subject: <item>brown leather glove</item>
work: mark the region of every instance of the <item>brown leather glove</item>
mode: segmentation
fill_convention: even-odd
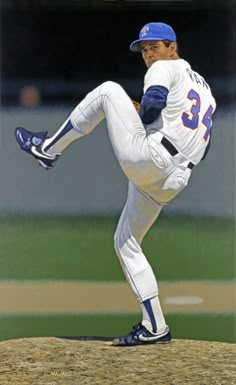
[[[132,100],[132,102],[137,112],[139,113],[140,109],[140,103],[136,102],[137,101]]]

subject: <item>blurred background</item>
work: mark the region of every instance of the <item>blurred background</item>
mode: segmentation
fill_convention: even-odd
[[[146,70],[140,55],[131,53],[128,48],[146,22],[163,21],[171,25],[177,33],[180,56],[186,59],[209,83],[217,102],[211,149],[207,159],[194,169],[190,186],[166,207],[144,244],[160,280],[231,280],[235,278],[235,125],[236,58],[235,49],[236,2],[232,0],[185,0],[179,1],[87,0],[0,0],[1,31],[1,91],[0,162],[1,187],[0,192],[0,276],[2,280],[64,279],[109,281],[124,280],[113,250],[113,235],[119,215],[126,200],[127,182],[119,167],[108,138],[105,122],[101,123],[91,135],[73,144],[64,154],[53,171],[46,172],[24,153],[20,152],[14,138],[14,128],[21,125],[33,131],[47,130],[51,133],[58,129],[73,109],[88,92],[106,80],[119,82],[133,99],[140,100]],[[173,322],[176,337],[186,338],[217,339],[231,341],[235,340],[235,319],[233,314],[199,315],[197,322],[195,315],[169,315],[169,320]],[[1,339],[29,335],[53,335],[54,322],[22,315],[21,320],[5,313],[0,318]],[[122,316],[116,321],[104,321],[104,315],[100,315],[99,331],[94,329],[80,317],[59,317],[57,334],[104,333],[109,322],[111,334],[121,333]],[[213,323],[218,326],[210,337],[205,330]],[[193,322],[202,327],[193,328]]]
[[[180,55],[191,63],[193,69],[200,72],[209,82],[218,105],[215,117],[211,150],[207,159],[194,172],[194,177],[188,189],[168,206],[167,212],[194,213],[206,215],[234,216],[235,140],[235,91],[236,87],[235,38],[235,1],[228,1],[119,1],[85,1],[1,0],[1,138],[0,167],[1,175],[0,212],[42,212],[118,214],[123,206],[126,192],[126,182],[114,156],[103,124],[81,143],[74,144],[54,172],[46,175],[16,147],[12,130],[21,125],[29,129],[55,131],[78,103],[88,92],[106,80],[119,82],[133,99],[140,100],[142,94],[143,80],[146,70],[140,55],[129,52],[129,45],[136,38],[142,26],[149,21],[163,20],[173,26],[177,33]],[[32,178],[24,178],[29,173]]]

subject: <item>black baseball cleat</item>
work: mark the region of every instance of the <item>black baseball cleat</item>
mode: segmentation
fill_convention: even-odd
[[[137,345],[158,344],[163,344],[170,343],[171,341],[171,334],[170,334],[168,326],[166,327],[165,331],[161,334],[156,334],[152,333],[146,329],[147,328],[140,323],[138,325],[134,326],[130,333],[126,336],[118,337],[113,340],[112,345],[115,346],[133,346]]]
[[[50,169],[54,167],[60,155],[60,154],[51,155],[43,150],[42,146],[44,142],[47,137],[48,132],[46,131],[34,133],[29,131],[22,127],[17,127],[15,130],[15,134],[16,140],[22,150],[32,155],[38,162],[42,166],[46,169]]]

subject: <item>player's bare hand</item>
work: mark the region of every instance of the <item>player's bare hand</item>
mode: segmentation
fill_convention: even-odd
[[[132,100],[132,102],[137,112],[139,113],[140,109],[140,103],[139,103],[136,101]]]

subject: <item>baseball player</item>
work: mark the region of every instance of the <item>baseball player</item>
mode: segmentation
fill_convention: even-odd
[[[169,25],[159,22],[147,23],[141,30],[139,36],[130,46],[131,51],[141,53],[147,70],[144,81],[144,91],[140,105],[133,103],[122,87],[116,83],[109,81],[102,84],[87,95],[77,106],[66,121],[52,137],[47,137],[47,132],[33,133],[19,126],[15,132],[17,141],[22,149],[32,155],[46,170],[54,167],[63,150],[72,142],[90,133],[105,118],[109,135],[116,156],[122,169],[129,180],[128,196],[114,236],[114,246],[127,280],[141,306],[142,314],[142,321],[133,328],[129,334],[113,339],[113,346],[128,346],[159,343],[167,343],[171,341],[171,335],[161,308],[157,282],[152,269],[141,248],[143,238],[159,215],[163,207],[187,186],[193,169],[206,155],[209,148],[212,126],[212,117],[216,104],[209,86],[202,76],[193,70],[188,62],[179,57],[175,32]]]

